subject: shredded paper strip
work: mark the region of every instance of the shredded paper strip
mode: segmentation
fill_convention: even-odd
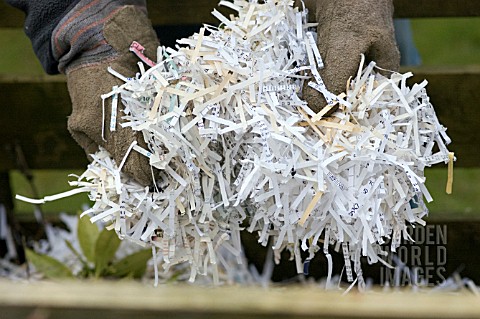
[[[218,249],[226,250],[241,261],[240,231],[257,232],[260,245],[271,245],[277,262],[283,249],[290,251],[300,273],[304,272],[316,251],[323,252],[327,257],[331,274],[331,250],[343,251],[347,280],[362,282],[360,259],[366,255],[369,263],[386,262],[381,245],[390,240],[391,251],[395,251],[402,239],[409,239],[405,227],[410,224],[424,225],[423,219],[428,212],[423,200],[433,200],[425,186],[424,167],[455,160],[445,145],[450,143],[446,130],[439,122],[425,90],[427,81],[408,87],[406,81],[412,74],[391,73],[388,78],[377,73],[374,61],[365,66],[363,57],[355,78],[349,82],[346,93],[336,96],[327,90],[317,70],[324,66],[315,42],[316,36],[307,22],[307,12],[293,7],[293,1],[280,0],[261,3],[237,0],[219,2],[239,13],[227,18],[215,9],[212,14],[222,22],[218,28],[207,24],[191,37],[179,40],[176,49],[159,47],[156,63],[145,56],[140,43],[132,43],[132,51],[140,57],[139,72],[134,79],[109,71],[126,82],[103,96],[103,100],[112,99],[112,109],[122,102],[124,109],[119,125],[142,133],[149,149],[132,144],[129,152],[138,152],[149,158],[153,170],[159,177],[155,188],[143,187],[121,172],[122,163],[116,163],[104,149],[92,155],[93,160],[86,171],[70,184],[77,187],[69,193],[46,198],[40,202],[80,192],[88,192],[94,206],[82,214],[89,216],[92,222],[103,221],[116,231],[121,238],[154,248],[155,255],[165,270],[180,263],[190,263],[190,282],[199,275],[211,275],[219,283],[219,269],[228,271],[229,265],[219,259]],[[301,90],[304,84],[318,90],[330,104],[320,113],[313,113],[301,98]],[[116,111],[105,126],[114,129],[117,124]],[[323,116],[331,107],[339,107],[330,117]],[[302,261],[301,250],[310,252],[310,257]]]

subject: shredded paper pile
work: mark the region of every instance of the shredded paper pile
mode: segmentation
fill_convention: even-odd
[[[332,260],[328,253],[335,249],[343,252],[348,281],[361,280],[360,258],[366,255],[369,263],[386,262],[381,245],[388,241],[393,252],[407,236],[406,225],[424,223],[423,218],[428,212],[423,200],[432,200],[425,186],[424,168],[440,162],[451,163],[455,159],[446,146],[450,141],[443,126],[439,123],[425,90],[427,81],[408,87],[405,82],[412,74],[391,73],[388,78],[376,72],[375,62],[365,65],[363,56],[356,77],[348,82],[346,92],[337,96],[327,90],[317,70],[323,67],[311,25],[307,23],[307,13],[291,6],[293,1],[281,0],[260,3],[236,0],[219,2],[239,13],[227,18],[215,9],[212,14],[221,21],[219,27],[206,25],[191,37],[179,40],[176,49],[159,46],[155,62],[143,55],[141,44],[135,42],[130,49],[141,58],[138,76],[129,79],[112,69],[110,72],[126,82],[103,96],[104,102],[111,98],[114,115],[120,102],[124,105],[124,113],[120,125],[142,133],[148,149],[133,143],[128,152],[139,152],[148,158],[153,169],[159,177],[155,189],[141,186],[124,174],[105,150],[97,152],[87,170],[70,184],[78,187],[67,193],[45,198],[41,202],[80,192],[88,192],[94,206],[82,214],[89,216],[92,222],[104,221],[123,238],[151,248],[165,271],[176,264],[190,264],[190,282],[200,275],[212,276],[215,282],[221,281],[221,273],[230,268],[218,251],[226,251],[241,260],[240,231],[257,232],[259,244],[272,247],[277,262],[283,250],[289,251],[301,274],[317,251],[327,256],[331,278]],[[319,91],[330,105],[322,111],[314,114],[300,97],[304,84]],[[105,130],[117,125],[116,116],[106,120]],[[301,250],[309,252],[309,257],[302,261]],[[334,107],[338,109],[330,116],[324,115]]]

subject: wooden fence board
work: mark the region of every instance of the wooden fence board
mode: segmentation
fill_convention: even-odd
[[[0,171],[18,168],[18,160],[15,148],[20,147],[30,168],[71,168],[86,167],[87,162],[85,154],[70,136],[67,130],[67,117],[71,111],[71,104],[64,77],[46,77],[0,77],[0,101],[3,115],[0,121],[0,148],[2,152],[0,159]]]
[[[479,167],[480,150],[478,142],[477,131],[480,127],[480,108],[476,106],[480,100],[480,66],[473,67],[455,68],[418,68],[412,70],[414,75],[411,79],[409,83],[419,83],[425,79],[429,81],[427,88],[427,93],[431,97],[431,101],[442,124],[448,128],[447,132],[453,141],[449,148],[456,153],[457,159],[455,166],[470,167]]]
[[[258,287],[243,287],[235,286],[215,288],[208,288],[181,284],[160,286],[156,288],[143,284],[128,282],[60,282],[25,283],[2,281],[0,285],[0,312],[5,319],[26,317],[37,312],[35,318],[89,318],[93,319],[104,318],[124,319],[129,318],[215,318],[362,318],[478,318],[480,314],[480,304],[477,296],[466,294],[455,295],[416,293],[375,293],[365,294],[353,293],[343,296],[338,292],[324,292],[320,287],[292,286],[265,289]]]
[[[216,8],[226,14],[233,12],[223,7],[219,9],[218,4],[219,0],[178,0],[174,1],[166,0],[148,0],[149,14],[154,24],[159,25],[177,25],[211,23],[217,23],[217,20],[211,15],[211,11]],[[395,6],[395,16],[399,18],[442,17],[451,17],[455,16],[464,17],[480,16],[480,2],[476,0],[458,0],[454,1],[446,0],[394,0]],[[23,14],[18,10],[7,5],[4,1],[0,1],[0,27],[23,27]]]
[[[476,0],[457,0],[453,1],[449,0],[394,0],[395,8],[395,17],[400,18],[418,18],[441,17],[476,17],[480,16],[480,2]]]

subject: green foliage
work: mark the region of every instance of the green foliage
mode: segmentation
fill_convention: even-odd
[[[114,231],[109,231],[105,229],[99,235],[95,245],[95,276],[99,277],[104,274],[107,274],[107,268],[112,260],[121,243],[117,235]]]
[[[42,272],[46,277],[53,279],[58,279],[74,277],[72,273],[68,267],[59,261],[47,255],[38,254],[30,249],[26,249],[26,256],[29,261],[34,265],[38,271]]]
[[[88,218],[79,218],[77,229],[79,244],[82,250],[84,255],[88,261],[94,263],[95,261],[95,249],[97,240],[99,236],[100,232],[96,224],[91,223]]]
[[[151,251],[147,249],[136,252],[119,260],[115,260],[115,255],[120,246],[121,242],[115,231],[109,231],[105,229],[100,231],[96,225],[91,223],[88,218],[79,218],[77,230],[79,245],[82,251],[77,251],[71,242],[66,241],[67,246],[82,264],[82,269],[77,275],[77,277],[86,278],[93,277],[98,278],[102,277],[109,278],[122,278],[126,277],[135,278],[141,278],[145,272],[147,263],[151,256]],[[31,250],[27,250],[27,260],[40,272],[44,274],[47,278],[56,279],[68,278],[74,276],[68,266],[53,258],[51,256],[39,254]]]
[[[113,264],[110,269],[112,277],[113,276],[121,278],[122,277],[126,277],[141,278],[145,272],[146,268],[146,264],[152,256],[151,251],[147,249],[139,251],[128,256]]]

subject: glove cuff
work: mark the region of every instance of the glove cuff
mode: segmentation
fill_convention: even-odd
[[[75,68],[84,65],[94,64],[116,55],[117,53],[104,37],[104,26],[117,12],[125,6],[130,5],[134,6],[146,15],[147,13],[146,4],[146,0],[80,0],[61,20],[53,31],[51,39],[51,45],[54,59],[59,62],[58,68],[60,72],[65,73],[68,68]]]
[[[22,0],[5,0],[8,4],[21,10],[25,13],[24,31],[31,41],[35,53],[45,71],[49,74],[58,74],[58,61],[54,56],[51,48],[50,41],[53,30],[61,19],[81,0],[36,0],[32,1]]]

